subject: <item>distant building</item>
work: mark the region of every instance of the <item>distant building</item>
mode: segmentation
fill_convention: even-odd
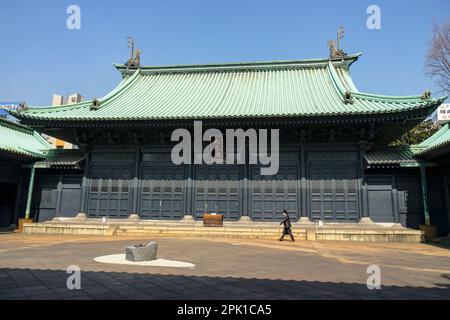
[[[52,98],[52,106],[60,106],[65,104],[65,100],[63,96],[54,94]]]
[[[84,101],[84,97],[80,94],[76,93],[69,96],[68,96],[66,100],[63,96],[55,94],[52,97],[52,106],[72,105]],[[50,136],[46,136],[48,142],[51,143],[54,148],[61,149],[73,149],[76,147],[72,144],[59,139],[54,138]]]
[[[52,106],[58,106],[75,104],[84,101],[84,97],[80,94],[79,93],[75,93],[71,95],[70,95],[66,98],[63,96],[55,94],[52,97]]]
[[[67,104],[69,105],[79,103],[83,101],[84,101],[84,97],[79,94],[80,93],[76,93],[71,95],[70,95],[67,100]]]
[[[444,124],[448,122],[450,122],[450,103],[446,104],[442,104],[437,110],[437,120],[438,124]]]

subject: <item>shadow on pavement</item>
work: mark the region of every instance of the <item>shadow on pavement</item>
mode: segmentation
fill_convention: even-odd
[[[2,268],[0,272],[0,299],[4,300],[21,299],[36,299],[40,300],[57,299],[135,299],[142,300],[153,299],[164,300],[168,299],[187,300],[288,300],[338,299],[340,300],[359,299],[432,299],[446,300],[450,298],[450,274],[441,275],[445,284],[435,284],[433,288],[411,287],[383,286],[381,290],[372,291],[368,289],[365,283],[341,283],[306,281],[298,281],[220,277],[169,275],[87,271],[81,272],[81,290],[68,290],[66,283],[70,275],[64,271],[20,269],[10,269]]]

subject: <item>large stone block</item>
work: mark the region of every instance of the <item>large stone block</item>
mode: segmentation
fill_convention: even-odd
[[[135,246],[127,247],[126,250],[126,260],[134,262],[140,262],[156,260],[157,259],[157,255],[158,243],[154,242],[150,242],[147,246]]]
[[[33,224],[34,222],[34,220],[32,219],[19,219],[18,230],[21,232],[23,232],[24,228],[24,225],[27,224]]]
[[[429,242],[436,238],[437,238],[438,234],[436,225],[420,225],[420,229],[424,234],[425,240]]]

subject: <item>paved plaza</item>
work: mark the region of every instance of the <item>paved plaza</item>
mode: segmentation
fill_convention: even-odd
[[[126,246],[144,243],[153,239],[74,236],[47,236],[12,234],[0,234],[0,299],[181,299],[185,300],[204,299],[212,300],[225,299],[440,299],[450,299],[450,247],[424,244],[325,242],[300,242],[296,243],[252,240],[210,239],[156,239],[159,243],[159,258],[194,263],[195,268],[175,268],[103,264],[93,260],[100,256],[123,253]],[[67,266],[76,265],[81,268],[81,290],[67,290]],[[381,290],[372,291],[367,288],[367,268],[374,264],[381,268]]]

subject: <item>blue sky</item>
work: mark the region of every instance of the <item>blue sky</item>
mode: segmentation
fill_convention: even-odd
[[[143,52],[142,63],[148,65],[182,64],[314,58],[328,56],[327,40],[335,38],[336,29],[341,25],[345,26],[346,36],[341,45],[347,53],[364,52],[363,56],[352,68],[353,77],[359,90],[382,94],[401,95],[421,94],[425,89],[437,90],[432,80],[424,74],[425,55],[431,38],[432,20],[442,21],[450,17],[450,0],[409,1],[403,0],[351,0],[329,1],[324,0],[304,1],[191,0],[187,1],[164,0],[158,1],[66,0],[0,0],[0,63],[2,75],[0,79],[0,101],[25,101],[30,105],[49,105],[53,93],[79,92],[87,98],[102,97],[116,86],[121,77],[111,64],[125,62],[129,55],[125,37],[132,35]],[[367,8],[371,3],[381,7],[382,30],[370,30],[366,28]],[[81,9],[81,30],[66,29],[67,7],[76,3]]]

